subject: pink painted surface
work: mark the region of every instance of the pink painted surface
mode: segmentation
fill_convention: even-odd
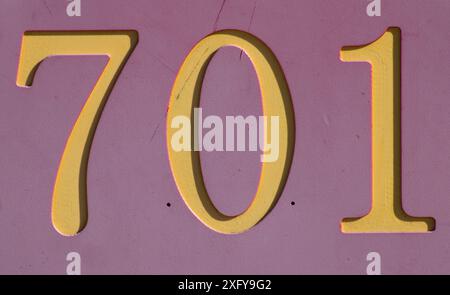
[[[376,251],[382,255],[382,271],[386,274],[450,273],[450,115],[450,93],[448,81],[450,76],[450,0],[423,1],[415,0],[383,1],[382,16],[369,18],[365,11],[368,1],[228,0],[222,5],[222,0],[159,1],[138,0],[130,1],[108,0],[82,1],[82,17],[68,18],[65,12],[66,1],[0,0],[0,274],[65,273],[67,252],[74,251],[81,253],[83,274],[296,274],[365,273],[367,252]],[[179,67],[192,47],[207,34],[227,27],[248,31],[265,41],[279,59],[290,87],[296,118],[296,147],[290,175],[283,193],[276,207],[260,224],[244,234],[229,236],[216,233],[203,226],[190,212],[179,195],[171,175],[166,152],[165,116],[171,88]],[[52,227],[50,217],[52,189],[61,154],[71,127],[106,62],[104,57],[57,57],[43,61],[31,89],[18,88],[15,84],[21,37],[26,30],[89,30],[132,29],[139,31],[140,41],[119,79],[107,103],[93,142],[88,169],[89,224],[82,233],[72,238],[61,237]],[[364,215],[370,208],[371,178],[370,155],[370,65],[363,63],[343,63],[338,59],[341,46],[369,43],[379,37],[391,25],[402,29],[402,136],[403,202],[405,210],[412,215],[436,217],[437,230],[429,234],[342,234],[338,226],[343,217]],[[261,107],[257,80],[250,61],[236,49],[228,48],[220,51],[212,61],[206,75],[201,104],[206,115],[260,115]],[[259,175],[259,152],[236,153],[201,153],[205,182],[214,202],[224,213],[235,214],[245,209],[255,192]]]

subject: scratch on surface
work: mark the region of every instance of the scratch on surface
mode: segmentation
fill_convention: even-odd
[[[324,122],[326,126],[329,126],[330,125],[330,121],[328,116],[329,115],[325,114],[323,116],[323,122]]]
[[[42,0],[42,1],[50,15],[52,15],[52,13],[46,1],[47,0]]]
[[[249,24],[247,30],[249,33],[253,22],[254,17],[257,5],[257,1],[259,0],[255,0],[253,8],[251,15]],[[242,59],[243,51],[244,50],[241,50],[240,55],[240,60]]]
[[[213,28],[213,32],[217,30],[217,26],[222,12],[226,2],[226,0],[223,0],[220,8],[216,17]]]
[[[156,55],[152,55],[153,59],[154,58],[167,69],[171,72],[174,73],[176,73],[176,71],[170,66],[160,57]]]
[[[206,48],[197,62],[192,70],[189,74],[187,78],[184,82],[182,88],[181,86],[181,90],[178,93],[176,97],[176,100],[178,100],[181,93],[184,89],[187,83],[190,79],[193,73],[198,67],[207,51],[209,50],[209,46],[208,48]]]
[[[160,126],[160,124],[159,122],[155,129],[151,137],[150,142],[152,142]]]

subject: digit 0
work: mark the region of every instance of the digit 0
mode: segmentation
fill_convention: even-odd
[[[251,228],[264,218],[267,213],[274,207],[285,183],[292,158],[294,142],[294,120],[290,95],[284,75],[274,55],[264,43],[251,34],[235,30],[223,30],[208,36],[199,42],[188,55],[180,69],[172,90],[167,117],[167,146],[171,168],[178,189],[185,202],[194,215],[209,228],[218,232],[226,234],[234,234],[243,232]],[[199,153],[195,151],[174,151],[171,146],[170,140],[175,132],[171,127],[172,120],[178,116],[193,118],[195,108],[199,106],[199,96],[203,78],[208,64],[215,52],[225,46],[232,46],[237,47],[245,52],[254,65],[258,78],[262,96],[263,112],[266,117],[279,116],[279,130],[280,134],[279,159],[273,162],[263,162],[261,172],[259,184],[252,203],[245,212],[237,216],[226,216],[216,209],[207,192],[204,184],[200,166]],[[195,142],[194,138],[191,143]]]

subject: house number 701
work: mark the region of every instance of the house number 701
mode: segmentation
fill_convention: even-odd
[[[260,39],[246,32],[235,30],[225,30],[216,32],[202,39],[190,52],[180,69],[172,89],[167,117],[167,145],[170,164],[177,187],[187,206],[200,221],[213,230],[226,234],[238,234],[250,229],[263,219],[276,204],[286,182],[293,154],[294,140],[294,115],[288,86],[281,68],[274,54]],[[171,127],[171,120],[177,116],[193,117],[194,108],[199,107],[199,94],[206,68],[214,53],[224,46],[234,46],[244,51],[252,62],[256,71],[261,91],[264,116],[279,116],[280,143],[278,161],[263,163],[258,187],[252,203],[243,213],[237,216],[226,216],[216,209],[208,195],[203,181],[198,151],[174,151],[169,144],[174,131]],[[134,31],[28,31],[23,37],[16,84],[21,87],[30,87],[37,69],[43,60],[52,56],[72,55],[105,55],[109,57],[109,61],[86,102],[69,136],[62,156],[54,185],[52,207],[52,223],[59,233],[66,236],[77,235],[87,224],[87,196],[86,177],[90,148],[104,106],[122,69],[138,42],[138,33]],[[435,221],[430,217],[411,217],[403,210],[401,196],[400,89],[400,53],[401,33],[399,28],[389,28],[379,39],[368,45],[344,47],[341,51],[341,60],[351,62],[369,62],[372,66],[372,208],[367,216],[344,218],[340,229],[345,233],[422,233],[434,231]]]

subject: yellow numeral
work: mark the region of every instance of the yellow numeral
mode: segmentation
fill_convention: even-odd
[[[344,233],[379,233],[426,232],[434,230],[435,220],[430,217],[411,217],[402,209],[401,192],[401,169],[400,84],[401,77],[400,68],[400,57],[401,33],[399,28],[389,28],[379,39],[372,43],[364,46],[344,47],[341,51],[341,57],[342,61],[357,62],[367,61],[372,65],[372,181],[372,208],[368,215],[358,218],[346,218],[342,221],[341,228]]]
[[[51,56],[60,55],[109,55],[109,61],[86,102],[76,122],[68,139],[61,159],[54,186],[52,208],[52,221],[56,230],[63,235],[70,236],[75,235],[83,229],[87,222],[87,195],[86,178],[89,153],[93,138],[104,106],[117,78],[131,53],[136,46],[138,37],[137,32],[133,31],[36,31],[25,33],[23,37],[17,79],[17,85],[22,87],[31,86],[35,72],[42,61]]]
[[[294,142],[294,123],[291,100],[287,84],[282,71],[274,55],[264,43],[252,35],[241,31],[231,30],[226,30],[209,35],[198,43],[189,54],[180,69],[172,90],[167,119],[167,146],[172,172],[179,191],[185,202],[196,217],[212,230],[227,234],[240,233],[249,229],[259,222],[275,205],[285,183],[291,162]],[[178,116],[183,116],[194,119],[194,108],[198,107],[200,91],[204,75],[208,64],[215,52],[224,46],[235,46],[247,53],[255,68],[258,78],[262,96],[264,116],[279,116],[279,159],[273,162],[263,162],[261,172],[260,179],[256,194],[252,203],[245,212],[237,216],[226,216],[216,209],[209,197],[203,181],[198,151],[174,151],[171,146],[171,139],[175,131],[171,125],[173,119]]]

